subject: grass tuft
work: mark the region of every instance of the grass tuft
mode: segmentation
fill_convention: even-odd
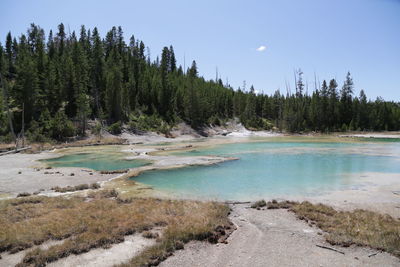
[[[23,193],[20,193],[16,196],[19,197],[26,197],[31,196],[31,193],[25,192],[21,192]]]
[[[265,207],[267,203],[266,204],[265,200],[259,200],[261,201],[257,201],[251,205],[251,208],[258,209],[262,207]]]
[[[159,237],[159,234],[158,233],[154,233],[150,231],[147,231],[143,232],[142,236],[149,239],[154,239]]]
[[[100,188],[100,185],[98,183],[95,183],[91,184],[82,184],[75,186],[60,187],[58,186],[51,188],[53,190],[57,192],[63,193],[68,192],[80,191],[90,189],[96,189]]]

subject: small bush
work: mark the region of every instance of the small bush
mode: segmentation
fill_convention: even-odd
[[[279,202],[275,200],[271,200],[273,201],[267,203],[267,209],[288,209],[292,207],[292,206],[296,204],[296,202],[290,201],[283,201]]]
[[[210,117],[209,120],[209,124],[213,125],[214,126],[221,126],[221,121],[218,116],[214,115]]]
[[[119,121],[109,126],[108,129],[109,132],[115,135],[120,134],[121,134],[122,130],[122,123]]]
[[[90,188],[90,189],[96,189],[100,187],[94,188],[93,188],[94,184],[90,185],[90,186],[87,184],[81,184],[76,186],[58,187],[58,186],[51,188],[53,190],[57,192],[63,193],[68,192],[72,192],[77,191],[86,190]],[[97,183],[96,186],[98,186]]]
[[[151,239],[158,238],[159,236],[159,234],[158,233],[154,233],[150,231],[146,231],[144,232],[143,232],[142,236],[146,238]]]
[[[264,201],[266,200],[259,200],[261,201],[257,201],[251,205],[251,208],[257,208],[255,209],[259,208],[264,207],[268,204]]]
[[[38,142],[40,143],[47,142],[49,141],[49,137],[48,139],[43,132],[43,130],[36,121],[32,121],[30,125],[30,127],[26,135],[28,140],[32,142]]]
[[[90,189],[99,189],[100,188],[100,184],[96,183],[92,183],[90,186]]]
[[[16,196],[19,197],[26,197],[31,196],[31,194],[27,192],[24,192],[20,193]]]
[[[81,184],[79,185],[78,185],[74,187],[77,191],[80,190],[84,190],[89,189],[89,185],[87,184]]]
[[[9,143],[14,142],[14,141],[13,137],[11,133],[7,133],[9,134],[6,134],[2,136],[0,136],[0,143]]]
[[[100,122],[96,122],[95,126],[91,129],[91,133],[97,136],[100,136],[101,134],[102,126]]]
[[[347,132],[348,130],[348,128],[346,124],[344,123],[341,128],[342,133],[343,132]]]
[[[114,189],[106,189],[95,192],[91,192],[88,196],[88,197],[97,199],[98,198],[118,198],[119,193],[118,192],[118,191],[113,188]]]
[[[166,134],[170,133],[171,127],[168,123],[158,116],[154,114],[150,116],[146,115],[141,115],[137,116],[133,115],[130,116],[130,120],[128,124],[130,130],[136,133],[151,131]]]
[[[51,136],[55,139],[60,140],[64,140],[68,137],[71,137],[75,135],[76,130],[73,124],[68,118],[62,109],[56,113],[56,115],[51,119],[50,126],[50,130]]]
[[[128,169],[124,169],[120,170],[110,170],[112,171],[104,170],[100,171],[101,174],[115,174],[126,173],[130,170]]]
[[[118,197],[118,193],[117,190],[113,189],[109,189],[111,190],[105,190],[101,191],[103,197],[108,198],[114,198]]]

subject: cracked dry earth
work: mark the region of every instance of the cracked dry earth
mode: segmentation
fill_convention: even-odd
[[[400,260],[387,253],[378,253],[373,256],[368,256],[379,252],[370,248],[352,246],[347,248],[339,247],[334,248],[345,253],[343,254],[315,246],[318,245],[333,247],[324,240],[321,230],[315,227],[311,227],[303,221],[297,219],[294,214],[286,210],[257,210],[249,208],[248,205],[241,204],[232,206],[231,220],[238,228],[228,239],[228,244],[217,244],[213,245],[205,242],[191,242],[186,245],[184,250],[178,251],[159,266],[165,267],[172,266],[233,266],[238,267],[249,266],[254,267],[263,266],[400,266]]]

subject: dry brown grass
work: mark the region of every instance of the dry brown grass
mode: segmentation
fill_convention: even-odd
[[[75,186],[60,187],[58,186],[52,188],[50,188],[56,192],[65,193],[65,192],[69,192],[80,191],[90,189],[99,189],[100,187],[101,186],[97,183],[93,183],[91,184],[82,184]]]
[[[180,223],[177,221],[166,228],[160,241],[154,246],[148,248],[139,255],[126,264],[121,264],[120,267],[130,267],[151,266],[155,266],[168,257],[176,250],[183,249],[184,244],[192,240],[207,240],[212,243],[218,242],[220,237],[225,235],[233,231],[233,227],[227,218],[229,212],[229,208],[223,204],[211,203],[202,203],[208,205],[213,205],[210,207],[206,207],[205,212],[207,216],[194,214],[190,216],[191,221],[183,221]]]
[[[60,244],[54,245],[46,249],[35,249],[27,253],[19,266],[41,266],[71,254],[80,254],[97,247],[107,247],[114,243],[122,242],[125,235],[146,231],[156,226],[164,226],[164,233],[156,245],[146,250],[131,262],[131,266],[139,266],[164,259],[166,255],[175,249],[181,248],[182,244],[193,239],[209,239],[214,242],[218,237],[219,233],[214,230],[219,227],[229,227],[228,217],[229,207],[218,203],[206,202],[148,199],[132,199],[128,201],[120,201],[116,198],[105,198],[101,193],[93,195],[90,200],[80,197],[65,198],[31,197],[0,201],[0,251],[16,252],[42,243],[48,240],[65,240]]]
[[[25,192],[21,192],[23,193],[20,193],[16,196],[19,197],[24,197],[31,196],[31,193]]]
[[[58,143],[55,141],[50,142],[36,143],[26,142],[26,146],[30,146],[31,148],[23,152],[29,154],[34,153],[38,153],[45,150],[51,150],[55,148],[81,147],[87,146],[110,145],[119,145],[126,144],[126,140],[119,137],[106,137],[102,138],[94,137],[84,139],[75,141],[67,142],[62,142]],[[0,143],[0,150],[6,150],[15,148],[15,143]]]
[[[15,148],[15,144],[13,143],[0,143],[0,150],[8,150],[13,149]]]
[[[353,211],[338,211],[328,206],[321,204],[312,204],[309,202],[304,202],[300,203],[296,202],[284,201],[281,202],[273,201],[266,203],[267,209],[286,208],[295,213],[298,218],[316,226],[326,232],[325,239],[332,245],[348,246],[352,245],[367,246],[380,250],[388,252],[400,258],[400,220],[394,218],[388,215],[384,215],[374,212],[365,210],[357,209]]]

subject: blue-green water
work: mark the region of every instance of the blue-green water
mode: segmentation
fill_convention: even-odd
[[[369,172],[399,173],[400,182],[400,143],[334,143],[292,142],[254,142],[220,145],[210,148],[175,153],[175,155],[214,155],[236,157],[240,159],[210,166],[197,166],[171,170],[153,171],[146,172],[137,177],[131,178],[136,181],[150,185],[158,189],[165,190],[182,197],[207,198],[228,200],[245,200],[263,197],[296,196],[313,195],[335,190],[362,187],[362,183],[354,181],[356,177],[361,177]]]
[[[61,157],[52,159],[44,160],[48,165],[55,167],[80,167],[87,168],[99,171],[104,170],[110,171],[115,170],[119,170],[138,167],[145,165],[150,163],[142,160],[129,160],[125,159],[126,154],[120,153],[94,153],[83,153],[66,155]]]

